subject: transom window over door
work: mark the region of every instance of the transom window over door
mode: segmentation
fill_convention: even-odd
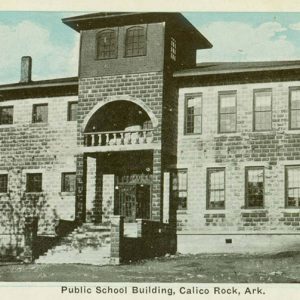
[[[100,32],[97,36],[97,59],[105,59],[116,58],[117,56],[117,38],[115,30],[107,30]]]
[[[235,91],[233,92],[219,93],[219,132],[221,133],[225,133],[236,132],[236,93]]]
[[[263,208],[264,204],[264,168],[262,167],[248,167],[250,168],[246,168],[246,182],[245,186],[246,190],[246,207],[249,208]]]
[[[290,88],[290,93],[289,116],[290,121],[289,123],[290,129],[300,129],[300,87],[296,87],[298,88]]]
[[[213,168],[207,170],[207,208],[210,209],[224,209],[225,207],[225,168]]]
[[[254,130],[256,131],[271,130],[272,128],[272,91],[270,90],[266,90],[264,91],[255,91],[254,94]]]
[[[125,52],[125,56],[127,57],[140,56],[146,55],[146,31],[144,27],[139,26],[135,26],[127,29],[126,33]]]
[[[186,95],[185,98],[185,134],[194,134],[201,133],[202,131],[202,95],[200,94],[195,94],[193,95]]]
[[[287,167],[286,168],[286,207],[300,207],[300,166],[289,166]]]

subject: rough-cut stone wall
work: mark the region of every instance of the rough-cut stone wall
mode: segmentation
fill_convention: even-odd
[[[54,234],[54,227],[58,219],[74,220],[75,214],[75,194],[61,193],[61,177],[63,172],[76,172],[76,161],[75,157],[76,149],[76,121],[67,121],[68,102],[77,100],[76,96],[64,97],[42,98],[2,101],[0,106],[14,106],[13,124],[7,125],[0,125],[0,173],[8,175],[8,193],[0,195],[0,241],[1,255],[5,254],[7,249],[13,250],[16,238],[13,234],[20,234],[20,244],[22,244],[23,215],[35,214],[39,216],[38,234]],[[26,187],[26,173],[42,173],[42,186],[43,192],[39,194],[25,193]],[[48,103],[48,123],[32,123],[32,114],[33,104]]]
[[[154,150],[153,169],[152,207],[152,218],[158,221],[161,217],[161,173],[161,150],[158,150],[161,146],[162,103],[163,95],[163,72],[147,72],[149,73],[129,74],[88,78],[80,78],[79,83],[78,121],[78,128],[77,133],[78,141],[78,146],[82,147],[84,142],[83,135],[84,130],[83,125],[85,118],[96,105],[109,99],[114,98],[120,100],[126,100],[130,97],[143,102],[151,109],[158,121],[158,125],[154,130],[154,137],[153,141],[158,145],[158,149]],[[77,216],[82,215],[82,210],[84,206],[84,198],[77,195]],[[84,164],[78,162],[77,167],[77,173],[83,175],[78,175],[77,182],[83,182],[84,173],[83,168]]]
[[[179,130],[178,157],[177,168],[188,168],[188,202],[186,211],[177,211],[178,233],[182,234],[253,233],[300,233],[299,208],[285,208],[285,165],[300,165],[300,130],[288,130],[288,123],[289,87],[300,86],[300,81],[293,82],[281,82],[219,86],[183,88],[179,90],[179,115],[178,126]],[[245,167],[260,166],[264,167],[265,192],[264,207],[260,209],[250,209],[245,207]],[[237,133],[223,134],[218,134],[218,92],[237,90]],[[265,88],[272,89],[272,130],[261,132],[253,132],[253,90]],[[216,210],[206,209],[207,181],[207,169],[212,167],[225,167],[225,183],[226,187],[225,202],[225,209]],[[203,93],[202,134],[184,136],[184,93]]]

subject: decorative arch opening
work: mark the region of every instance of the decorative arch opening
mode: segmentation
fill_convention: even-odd
[[[106,103],[102,103],[100,107],[96,106],[87,117],[84,123],[85,145],[88,146],[121,145],[136,144],[143,144],[152,142],[153,136],[153,128],[157,126],[157,120],[151,112],[147,107],[142,108],[142,107],[133,101],[121,100],[116,100],[112,101],[107,101]]]

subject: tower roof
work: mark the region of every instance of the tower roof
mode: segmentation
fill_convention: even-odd
[[[187,35],[192,39],[198,49],[212,48],[212,44],[180,13],[159,12],[112,12],[106,13],[102,12],[100,13],[95,13],[66,18],[62,19],[62,22],[78,32],[82,30],[96,29],[98,28],[119,26],[149,23],[163,22],[170,23],[172,27],[177,29],[180,34]]]

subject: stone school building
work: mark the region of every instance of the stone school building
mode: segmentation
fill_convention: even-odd
[[[196,63],[196,52],[213,46],[187,19],[178,13],[96,13],[62,19],[63,23],[80,34],[79,65],[77,77],[32,81],[32,59],[28,55],[22,58],[20,83],[0,85],[0,259],[19,259],[41,263],[87,263],[101,265],[178,252],[182,253],[263,252],[300,249],[300,61],[284,61],[227,63]]]

